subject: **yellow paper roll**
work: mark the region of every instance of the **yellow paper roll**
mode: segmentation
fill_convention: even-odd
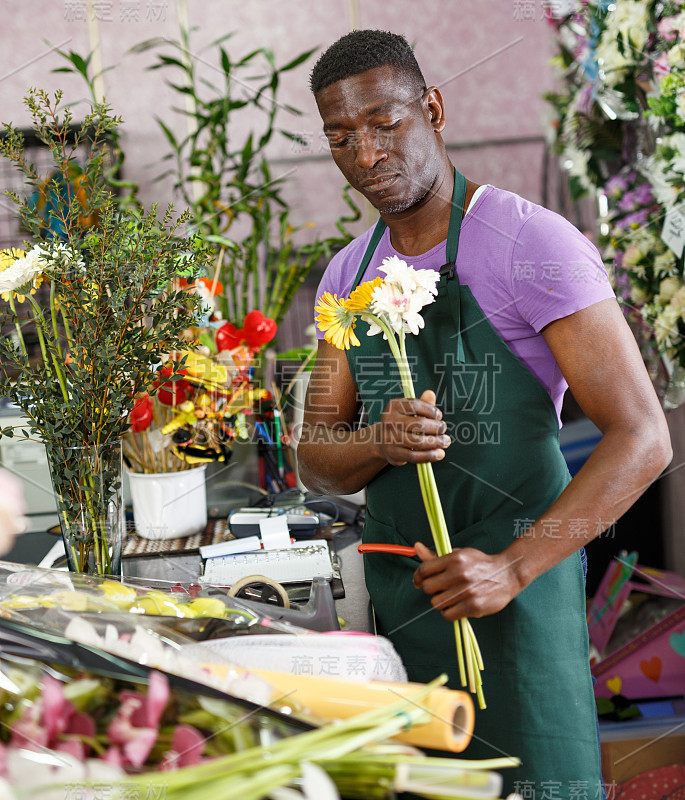
[[[364,683],[340,680],[326,677],[317,677],[259,670],[249,670],[269,682],[279,694],[292,694],[297,703],[325,720],[346,719],[360,713],[394,703],[418,691],[422,685],[415,683],[394,683],[374,681]],[[463,751],[470,741],[474,726],[474,707],[470,696],[466,692],[440,688],[434,689],[420,705],[432,715],[426,724],[417,725],[393,738],[418,747],[438,749],[456,753]],[[228,671],[244,672],[239,668],[216,664],[202,664],[213,673],[222,677]]]

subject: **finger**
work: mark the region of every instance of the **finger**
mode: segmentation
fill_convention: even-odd
[[[405,458],[407,463],[416,464],[437,462],[445,458],[446,453],[444,449],[440,448],[425,450],[418,448],[413,448],[408,451],[406,449],[404,452],[403,458]]]
[[[403,438],[403,445],[410,450],[427,450],[444,449],[450,446],[451,442],[450,437],[444,434],[435,436],[433,435],[424,435],[412,432],[408,432]]]
[[[427,389],[421,395],[420,399],[425,402],[435,406],[436,403],[436,395],[433,390]]]
[[[392,410],[409,416],[419,416],[438,420],[442,419],[442,411],[433,403],[427,402],[424,398],[428,392],[424,392],[421,398],[396,398],[390,401],[389,406]],[[429,393],[434,397],[434,392]]]
[[[451,587],[450,589],[434,594],[431,598],[431,604],[435,609],[440,611],[444,618],[452,621],[464,616],[467,616],[466,612],[467,606],[465,593],[457,588]]]
[[[423,562],[436,558],[436,554],[421,542],[416,542],[414,546],[416,551],[416,554],[420,559]]]
[[[413,577],[413,583],[416,588],[423,588],[426,592],[424,582],[432,576],[443,572],[445,567],[444,562],[433,552],[420,542],[415,542],[416,555],[421,559],[422,563],[416,570]]]
[[[447,426],[444,421],[436,419],[430,419],[425,417],[421,417],[411,414],[406,420],[402,418],[406,432],[421,435],[445,435],[447,431]]]
[[[426,418],[411,414],[386,413],[381,420],[381,429],[384,440],[390,443],[411,447],[416,447],[422,444],[424,436],[440,437],[435,446],[449,446],[451,440],[448,434],[446,425],[443,421]]]

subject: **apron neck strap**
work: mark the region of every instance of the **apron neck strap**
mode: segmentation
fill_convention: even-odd
[[[466,178],[454,168],[454,184],[451,204],[451,208],[446,247],[446,265],[441,270],[441,275],[446,267],[451,267],[449,278],[454,275],[462,218],[464,212],[466,189]],[[387,227],[385,223],[381,217],[377,222],[361,262],[353,284],[352,289],[356,288],[361,281],[373,255]]]
[[[376,224],[370,240],[363,257],[358,271],[353,284],[352,289],[356,288],[360,282],[380,241],[384,233],[387,226],[381,217]]]
[[[455,266],[456,262],[460,233],[461,224],[465,206],[466,186],[467,186],[465,177],[454,168],[454,185],[452,199],[452,206],[450,217],[446,247],[446,262]]]

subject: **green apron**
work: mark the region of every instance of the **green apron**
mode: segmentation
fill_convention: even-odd
[[[548,393],[491,326],[467,286],[461,286],[455,266],[466,182],[457,171],[447,245],[447,263],[442,268],[436,301],[424,309],[425,327],[418,336],[407,335],[407,350],[417,396],[432,388],[453,441],[443,461],[432,464],[454,548],[473,547],[490,554],[501,552],[554,502],[571,479],[559,446],[557,414]],[[469,759],[515,755],[522,760],[521,768],[502,770],[505,794],[516,790],[530,800],[602,797],[595,707],[589,664],[584,583],[580,554],[576,553],[535,580],[499,613],[471,621],[484,658],[483,681],[487,710],[477,710],[473,740],[462,756]],[[446,671],[451,688],[460,689],[453,626],[431,607],[429,596],[411,585],[418,559],[374,552],[365,556],[365,575],[380,633],[389,637],[402,657],[411,680],[425,682]],[[368,506],[363,542],[411,545],[418,540],[433,548],[415,465],[384,468],[368,485]],[[348,363],[371,423],[377,423],[388,400],[402,395],[398,371],[383,336],[360,336],[361,346],[348,349]],[[380,219],[353,285],[359,284],[386,226]],[[553,527],[536,535],[556,536]]]

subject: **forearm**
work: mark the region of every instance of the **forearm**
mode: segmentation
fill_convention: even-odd
[[[298,471],[300,479],[307,488],[320,494],[349,494],[362,490],[378,472],[388,465],[388,461],[381,455],[377,446],[378,425],[372,425],[352,431],[341,427],[331,428],[321,424],[309,425],[305,423],[297,450]]]
[[[512,567],[521,589],[612,526],[660,474],[670,461],[671,453],[669,437],[665,423],[658,419],[651,424],[642,425],[639,430],[608,430],[586,463],[547,512],[528,528],[518,533],[518,537],[503,553]]]
[[[417,554],[423,562],[415,573],[414,584],[430,595],[432,604],[450,621],[465,617],[483,617],[500,611],[530,583],[593,539],[621,515],[662,471],[670,459],[670,446],[665,424],[649,433],[613,432],[609,430],[588,461],[546,513],[519,534],[512,544],[499,553],[490,555],[473,548],[459,548],[450,554],[437,558],[423,545],[416,543]]]

